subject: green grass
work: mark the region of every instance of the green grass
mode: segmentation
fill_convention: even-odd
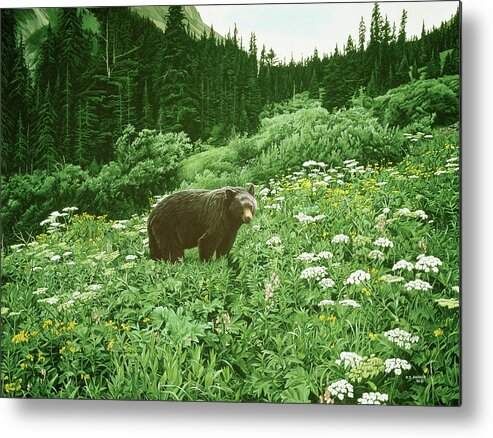
[[[219,171],[226,170],[228,165],[235,160],[236,155],[234,150],[227,146],[222,147],[212,148],[203,152],[193,155],[182,161],[181,167],[179,171],[180,180],[193,181],[196,175],[208,170],[215,170]]]
[[[308,167],[271,181],[262,195],[257,187],[259,210],[252,226],[242,226],[229,258],[205,263],[198,262],[196,249],[186,253],[184,262],[171,265],[148,259],[145,214],[119,223],[81,213],[56,218],[63,224],[29,242],[8,248],[3,254],[2,339],[2,368],[3,396],[27,397],[236,401],[357,403],[364,393],[379,392],[388,396],[387,404],[422,405],[457,405],[459,401],[459,250],[457,146],[423,138],[412,143],[413,154],[397,165],[359,167],[351,163],[335,169]],[[421,253],[441,259],[437,272],[391,270],[396,262],[403,259],[415,264]],[[420,338],[407,349],[390,341],[383,333],[398,328]],[[304,278],[309,267],[325,268],[325,277],[333,280],[333,286],[324,289],[316,279]],[[398,374],[384,370],[386,359],[405,359],[411,367]],[[352,385],[353,396],[334,394],[332,385],[342,379]],[[405,284],[418,278],[428,283],[430,291],[406,290]],[[346,281],[361,269],[367,276],[359,285]],[[301,253],[312,253],[312,259],[322,252],[331,252],[315,261],[299,260]],[[385,236],[394,246],[380,247],[374,243]],[[186,164],[188,173],[199,166],[199,157]],[[333,243],[334,235],[346,234],[348,243]],[[354,353],[344,367],[340,353]],[[300,212],[317,219],[300,222]],[[382,252],[379,259],[368,256],[374,249]],[[201,159],[223,151],[209,150]],[[360,306],[342,305],[350,299]]]

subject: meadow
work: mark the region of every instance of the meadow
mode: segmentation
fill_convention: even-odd
[[[60,205],[42,223],[45,233],[2,249],[2,378],[5,397],[220,401],[350,404],[427,405],[459,405],[460,345],[459,145],[456,133],[437,128],[428,133],[399,133],[410,153],[396,163],[379,160],[361,164],[351,157],[338,164],[319,161],[307,155],[303,164],[272,175],[270,181],[256,186],[259,209],[252,225],[242,227],[229,257],[201,264],[194,249],[187,252],[184,261],[173,265],[149,260],[145,219],[157,198],[150,199],[146,211],[116,220],[83,212],[77,205]]]

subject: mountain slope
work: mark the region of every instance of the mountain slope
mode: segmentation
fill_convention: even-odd
[[[36,64],[38,55],[38,50],[45,38],[46,30],[49,24],[54,29],[57,25],[60,8],[35,8],[31,9],[15,9],[16,24],[26,48],[26,57],[28,64],[32,67]],[[164,32],[166,27],[166,17],[168,13],[169,6],[142,6],[140,7],[130,7],[130,10],[145,18],[149,18],[156,26]],[[197,9],[193,6],[184,6],[183,8],[189,24],[191,33],[196,37],[200,37],[204,32],[210,34],[211,28],[203,22]],[[85,8],[81,8],[82,12],[84,28],[94,33],[98,32],[100,25],[98,20],[92,12]],[[221,35],[215,33],[217,38],[223,39]]]

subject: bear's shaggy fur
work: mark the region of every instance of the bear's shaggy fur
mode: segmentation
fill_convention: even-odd
[[[257,205],[254,195],[254,188],[251,184],[247,191],[240,187],[226,187],[214,190],[202,190],[194,189],[177,192],[165,198],[153,209],[148,219],[148,227],[150,254],[152,259],[175,262],[184,256],[184,250],[198,246],[200,259],[207,262],[216,253],[217,258],[228,254],[234,242],[239,227],[244,223],[250,223],[256,211]]]

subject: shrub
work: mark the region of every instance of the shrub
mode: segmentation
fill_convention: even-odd
[[[458,120],[459,102],[459,79],[457,75],[437,79],[421,80],[389,90],[385,95],[375,98],[373,104],[373,113],[381,123],[403,128],[413,123],[416,127],[429,125],[428,128],[436,125],[441,126],[453,123]]]
[[[256,145],[256,153],[259,157],[250,170],[251,180],[256,181],[265,181],[278,173],[283,173],[290,167],[299,166],[308,159],[319,161],[334,165],[339,164],[346,159],[356,159],[364,163],[385,159],[394,161],[404,156],[406,150],[404,144],[402,136],[394,129],[381,125],[375,117],[371,116],[369,111],[361,107],[356,107],[330,114],[324,108],[318,108],[303,109],[291,114],[285,114],[263,120],[260,132],[252,138],[252,143]]]

